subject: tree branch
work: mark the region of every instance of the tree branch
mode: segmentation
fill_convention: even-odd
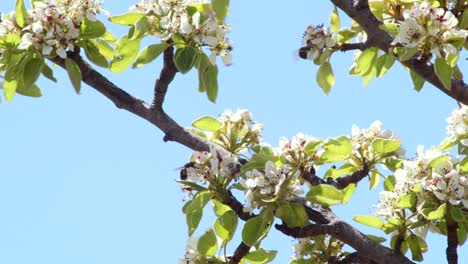
[[[301,238],[326,234],[335,237],[353,248],[363,257],[378,263],[398,264],[409,263],[413,263],[404,256],[370,239],[365,235],[357,230],[347,223],[341,220],[329,209],[322,209],[321,212],[323,218],[328,222],[323,224],[313,224],[300,228],[298,227],[294,228],[290,228],[283,224],[281,225],[275,225],[275,228],[287,235],[297,238]]]
[[[346,43],[342,44],[337,48],[341,51],[345,51],[354,50],[358,49],[362,51],[368,48],[369,46],[368,44],[363,42],[358,42],[360,43]]]
[[[457,264],[458,262],[458,257],[457,253],[458,241],[457,231],[458,227],[456,222],[449,216],[447,218],[447,244],[446,255],[448,263],[449,264]]]
[[[339,189],[343,189],[347,187],[349,185],[353,183],[357,183],[356,184],[364,178],[369,174],[369,170],[368,166],[366,162],[364,162],[363,167],[361,170],[356,171],[353,173],[349,175],[342,176],[338,178],[330,184]]]
[[[375,46],[387,53],[392,46],[391,43],[394,39],[388,33],[380,29],[379,27],[382,23],[374,16],[369,7],[367,0],[329,0],[346,13],[351,18],[356,21],[367,34],[368,38],[367,43],[371,46]],[[445,88],[436,75],[432,64],[428,62],[422,62],[419,58],[421,54],[416,54],[412,59],[402,62],[401,63],[409,68],[427,81],[446,94],[456,100],[461,102],[466,105],[468,104],[468,85],[462,80],[451,79],[451,89],[449,90]]]
[[[375,262],[368,259],[360,255],[359,254],[358,252],[354,252],[350,254],[340,258],[338,258],[333,261],[328,260],[330,264],[376,264],[379,262]]]
[[[169,46],[163,53],[163,59],[164,63],[158,79],[155,84],[154,91],[154,96],[153,101],[151,107],[162,111],[162,107],[168,88],[169,84],[171,83],[175,76],[177,72],[177,68],[175,66],[173,59],[174,53],[173,55],[173,50],[174,50],[173,46]]]
[[[249,246],[243,242],[241,242],[236,249],[233,256],[230,259],[228,263],[231,264],[235,264],[239,263],[242,259],[244,257],[249,253],[250,247],[251,246]]]
[[[228,197],[224,199],[223,199],[222,203],[228,206],[238,215],[241,220],[246,221],[255,216],[255,215],[248,213],[243,211],[244,208],[242,204],[235,198],[231,192],[232,191],[228,191]]]

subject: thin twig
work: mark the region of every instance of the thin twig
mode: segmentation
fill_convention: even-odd
[[[163,53],[163,67],[160,73],[159,77],[155,83],[154,92],[154,96],[153,101],[151,107],[162,111],[162,107],[168,88],[169,84],[171,83],[177,73],[177,69],[174,63],[173,58],[174,54],[173,53],[174,49],[173,46],[169,46]]]

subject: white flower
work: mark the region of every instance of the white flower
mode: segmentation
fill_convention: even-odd
[[[423,29],[413,17],[409,17],[402,22],[400,22],[400,28],[398,33],[393,40],[392,45],[399,43],[408,48],[412,48],[417,46],[426,38],[426,34]]]
[[[197,249],[198,243],[198,238],[194,237],[189,237],[189,238],[187,241],[186,252],[184,257],[183,258],[179,258],[178,263],[179,264],[196,264],[197,258],[199,254]]]
[[[321,26],[317,26],[309,25],[306,30],[303,37],[302,42],[308,50],[307,55],[307,59],[313,60],[317,58],[321,54],[323,49],[328,48],[333,48],[336,44],[336,32],[331,32],[328,28]]]
[[[454,141],[458,138],[463,138],[467,136],[468,136],[468,108],[466,105],[462,105],[460,108],[452,112],[451,117],[447,118],[448,126],[446,127],[447,133],[449,137],[452,141]]]

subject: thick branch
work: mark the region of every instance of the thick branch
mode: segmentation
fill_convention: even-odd
[[[151,107],[157,109],[162,110],[162,106],[168,89],[169,84],[171,83],[177,73],[177,69],[174,63],[173,59],[174,53],[173,55],[173,50],[174,50],[173,46],[169,46],[164,52],[163,57],[164,62],[163,67],[157,80],[155,84],[154,91],[154,98]]]
[[[357,50],[358,49],[363,51],[369,47],[366,43],[362,42],[358,42],[360,43],[345,43],[340,45],[338,49],[341,51]]]
[[[243,242],[241,242],[236,249],[233,256],[230,258],[229,263],[230,264],[235,264],[239,263],[242,259],[244,257],[249,253],[250,247],[251,246],[249,246]]]
[[[447,217],[447,247],[446,252],[448,264],[457,264],[458,262],[458,258],[457,251],[458,243],[457,228],[458,228],[457,224],[451,217]]]
[[[382,23],[374,16],[369,7],[367,0],[332,0],[330,1],[342,10],[351,18],[356,21],[367,34],[368,38],[367,44],[377,47],[387,53],[392,46],[391,43],[393,39],[388,33],[380,29],[379,27]],[[442,84],[436,75],[432,64],[427,62],[423,62],[419,59],[420,55],[416,54],[412,59],[402,62],[400,62],[406,66],[443,92],[456,100],[461,102],[466,105],[468,102],[468,85],[462,80],[451,79],[451,89],[447,90]]]
[[[364,163],[363,168],[360,170],[353,173],[349,175],[341,176],[331,183],[333,186],[339,189],[343,189],[347,187],[349,185],[353,183],[357,183],[367,176],[369,173],[369,169],[367,163]]]
[[[332,212],[324,208],[320,211],[323,217],[329,223],[321,224],[313,224],[300,228],[290,228],[285,225],[275,225],[275,228],[287,235],[297,238],[301,238],[327,234],[336,238],[347,244],[356,250],[362,257],[378,263],[398,264],[409,263],[413,263],[403,255],[399,254],[388,248],[383,246],[376,242],[370,239],[365,235],[357,230],[347,223],[341,220]]]
[[[377,262],[372,261],[358,254],[358,252],[354,252],[341,258],[338,258],[333,261],[328,260],[330,264],[376,264]]]
[[[129,94],[125,91],[117,86],[91,67],[90,65],[85,62],[78,52],[74,53],[69,53],[69,58],[73,59],[78,65],[82,74],[82,81],[102,94],[114,103],[119,108],[124,109],[148,121],[153,124],[165,133],[164,141],[175,141],[191,149],[201,151],[209,151],[210,147],[210,143],[199,137],[187,131],[177,123],[162,110],[162,108],[157,109],[153,109],[143,101]],[[57,57],[50,60],[65,69],[65,63],[63,59]],[[162,71],[166,70],[164,67]],[[226,150],[220,150],[224,152]]]
[[[240,219],[246,221],[255,216],[256,215],[250,215],[252,214],[243,211],[244,207],[243,206],[233,195],[229,190],[228,195],[228,197],[223,200],[222,203],[228,206],[238,215]]]

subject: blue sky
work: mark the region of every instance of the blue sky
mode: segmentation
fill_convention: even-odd
[[[17,96],[11,104],[2,99],[0,110],[1,129],[0,134],[0,263],[17,264],[35,263],[40,264],[173,263],[184,254],[187,232],[184,216],[181,211],[183,194],[175,181],[179,173],[175,169],[187,162],[191,151],[175,143],[164,143],[162,133],[144,120],[118,109],[104,97],[85,85],[80,96],[76,95],[62,69],[55,68],[59,84],[39,80],[44,96],[38,100]],[[363,87],[362,80],[347,74],[352,62],[352,53],[337,53],[332,57],[337,82],[330,96],[325,96],[315,82],[316,66],[310,62],[296,59],[293,53],[300,47],[302,34],[308,24],[327,23],[332,6],[326,1],[304,1],[277,2],[258,0],[254,1],[232,1],[228,22],[234,28],[230,36],[234,43],[234,64],[229,67],[220,66],[220,93],[216,104],[212,104],[198,91],[196,74],[177,75],[169,90],[165,105],[166,111],[182,125],[187,126],[195,119],[204,115],[217,116],[226,109],[246,108],[252,111],[255,119],[264,125],[264,140],[276,146],[280,136],[291,137],[299,132],[326,138],[350,133],[352,124],[367,128],[374,120],[381,120],[385,127],[394,130],[402,140],[409,156],[415,154],[417,145],[437,145],[445,136],[445,119],[457,106],[455,102],[428,84],[419,94],[413,90],[409,74],[400,66],[394,67],[379,81],[373,80],[367,88]],[[151,100],[153,83],[161,67],[161,60],[142,68],[115,75],[105,70],[100,71],[130,93],[147,101]],[[349,206],[338,206],[334,209],[340,217],[349,220],[353,215],[373,213],[379,190],[367,191],[368,183],[365,179]],[[287,263],[292,254],[291,239],[273,230],[263,244],[265,248],[281,250],[275,263]],[[445,259],[445,237],[433,235],[428,240],[429,248],[424,263],[442,263]],[[113,14],[125,13],[133,1],[105,1],[104,6]],[[1,0],[0,13],[14,8],[14,0]],[[466,245],[459,250],[461,262],[468,259]],[[384,234],[352,223],[365,233]],[[212,224],[212,219],[207,219],[197,235]],[[127,29],[112,26],[118,36]],[[466,62],[461,72],[467,72]]]

